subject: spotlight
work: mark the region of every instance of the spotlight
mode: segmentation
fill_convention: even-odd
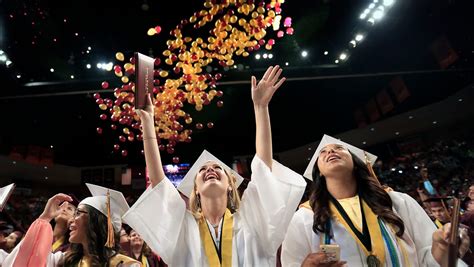
[[[301,53],[302,58],[303,57],[307,57],[308,56],[308,52],[305,50],[304,49]]]
[[[340,60],[344,60],[347,59],[347,54],[343,53],[341,53],[339,57]]]
[[[273,58],[273,54],[269,54],[268,57],[270,59],[272,59]]]
[[[261,57],[260,54],[256,54],[255,57],[258,61]]]
[[[86,68],[89,69],[91,68],[91,64],[86,64]]]
[[[390,6],[394,4],[393,3],[396,1],[392,0],[383,0],[383,4],[386,6]]]
[[[268,57],[268,54],[264,53],[262,57],[265,59]]]
[[[324,51],[324,55],[328,55],[328,51]]]
[[[357,34],[355,37],[355,39],[358,43],[359,42],[365,37],[361,34]]]
[[[54,72],[55,71],[52,67],[50,70],[50,72]]]
[[[373,12],[373,15],[372,15],[375,20],[379,20],[380,19],[384,16],[384,12],[380,10],[377,10]]]

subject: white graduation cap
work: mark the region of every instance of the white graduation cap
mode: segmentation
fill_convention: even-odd
[[[319,156],[321,150],[325,147],[330,144],[338,144],[343,146],[355,155],[366,164],[366,156],[372,166],[375,162],[378,157],[374,155],[354,146],[344,142],[340,140],[325,134],[321,140],[305,171],[304,172],[303,176],[308,179],[313,180],[312,174],[313,168]]]
[[[92,184],[86,183],[86,185],[91,193],[93,197],[88,197],[82,200],[79,204],[86,204],[91,206],[99,211],[103,214],[108,218],[109,236],[112,239],[110,244],[114,244],[113,237],[113,233],[121,230],[122,222],[121,217],[129,210],[129,206],[125,198],[121,192],[104,187]],[[114,227],[111,230],[110,227]]]
[[[194,189],[195,178],[200,168],[207,162],[211,161],[216,162],[220,165],[229,173],[233,175],[236,179],[236,188],[243,182],[243,177],[206,150],[204,150],[199,157],[191,167],[177,188],[181,192],[189,198],[191,193]]]

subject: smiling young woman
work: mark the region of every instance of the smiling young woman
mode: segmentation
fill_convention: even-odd
[[[69,237],[70,249],[66,252],[51,252],[51,243],[53,239],[53,231],[49,222],[62,212],[61,203],[73,201],[70,196],[63,194],[58,194],[49,199],[42,214],[30,227],[23,240],[5,260],[2,266],[25,267],[45,266],[50,267],[68,266],[79,267],[96,266],[115,267],[119,266],[140,267],[141,263],[128,257],[118,253],[119,247],[118,240],[121,223],[121,217],[128,209],[128,205],[121,193],[114,190],[91,184],[87,185],[93,196],[84,199],[80,202],[71,219],[69,227],[70,233]]]
[[[156,138],[154,123],[155,112],[149,98],[146,109],[137,111],[142,121],[146,163],[149,170],[152,185],[140,198],[124,217],[125,222],[138,232],[150,247],[160,255],[166,263],[173,266],[275,266],[277,250],[282,241],[289,222],[304,192],[305,182],[301,176],[273,160],[270,122],[268,105],[274,93],[284,81],[285,77],[279,80],[282,70],[277,66],[268,68],[262,79],[258,83],[253,76],[251,90],[256,122],[256,154],[252,163],[252,178],[240,202],[237,189],[243,178],[207,151],[204,151],[188,172],[177,189],[190,198],[190,211],[188,211],[178,192],[164,174]]]
[[[376,156],[332,137],[324,135],[304,174],[309,179],[313,180],[313,191],[309,202],[303,204],[293,217],[282,247],[282,266],[342,266],[347,262],[352,266],[367,266],[372,267],[387,266],[445,266],[447,259],[446,238],[449,232],[449,227],[437,230],[428,216],[417,202],[406,194],[384,189],[376,178],[370,165],[376,161]],[[327,263],[330,256],[319,249],[321,245],[339,245],[341,259]],[[465,253],[469,245],[469,240],[464,238],[460,250],[460,256]],[[459,261],[459,265],[463,266],[463,262]]]

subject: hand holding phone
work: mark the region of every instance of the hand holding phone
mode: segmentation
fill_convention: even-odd
[[[340,261],[340,249],[339,245],[335,244],[321,244],[320,247],[320,251],[325,253],[327,256],[327,262]]]

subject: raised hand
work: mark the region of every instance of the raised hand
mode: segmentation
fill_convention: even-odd
[[[43,212],[40,216],[39,219],[44,219],[42,220],[50,221],[56,217],[61,211],[60,204],[65,201],[72,202],[73,200],[71,197],[65,194],[60,193],[55,195],[48,200]]]
[[[274,93],[283,83],[287,79],[283,77],[279,80],[278,80],[282,72],[282,70],[278,65],[274,67],[270,66],[266,71],[261,80],[257,83],[255,76],[252,76],[251,83],[252,100],[256,106],[267,106],[271,99]]]
[[[151,122],[154,124],[154,106],[152,102],[150,94],[147,95],[146,105],[144,109],[136,109],[135,111],[140,118],[142,122],[142,123]]]

